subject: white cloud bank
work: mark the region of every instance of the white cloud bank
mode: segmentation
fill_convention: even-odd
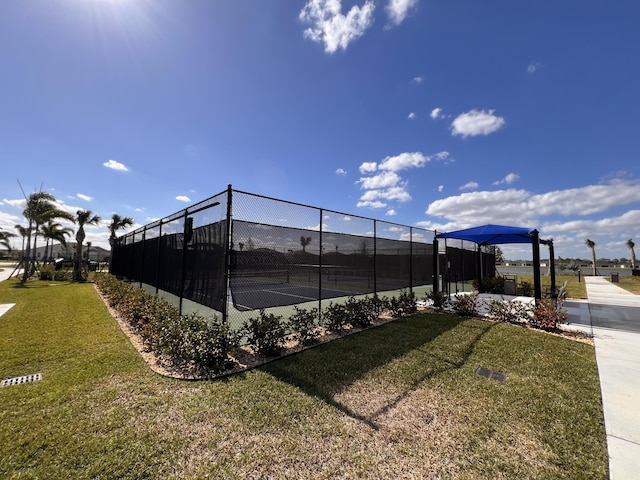
[[[451,231],[491,223],[496,224],[525,226],[539,229],[544,238],[553,238],[557,247],[556,254],[561,256],[582,256],[584,238],[592,238],[598,243],[616,244],[614,252],[623,250],[621,246],[626,239],[640,235],[640,210],[634,209],[618,214],[619,207],[640,203],[640,180],[616,180],[609,183],[555,191],[539,194],[522,189],[506,189],[494,191],[467,192],[432,202],[424,213],[442,220],[419,222],[419,226],[432,230]],[[610,210],[616,212],[606,218],[595,218]],[[574,255],[570,254],[571,250],[578,250]]]
[[[191,200],[188,196],[182,195],[178,195],[180,196],[176,196],[175,199],[182,202],[190,202]]]
[[[453,120],[451,127],[453,136],[459,135],[464,138],[469,136],[488,135],[497,131],[505,125],[505,119],[494,114],[494,110],[474,110],[461,114]]]
[[[85,201],[89,202],[93,200],[93,197],[79,193],[77,194],[77,198]]]

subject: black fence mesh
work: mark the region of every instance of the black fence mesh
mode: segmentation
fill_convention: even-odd
[[[260,309],[270,309],[285,316],[296,306],[321,308],[331,302],[339,302],[358,295],[392,296],[403,290],[410,290],[419,295],[430,291],[434,276],[433,231],[335,212],[233,190],[229,187],[227,191],[121,237],[117,240],[112,256],[111,272],[141,285],[176,303],[183,312],[197,310],[204,306],[237,325]],[[478,266],[474,243],[449,241],[440,251],[439,268],[443,282],[463,282],[476,278]],[[486,271],[494,267],[493,256],[484,255]]]

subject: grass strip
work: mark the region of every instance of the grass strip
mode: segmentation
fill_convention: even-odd
[[[607,478],[607,452],[594,347],[538,331],[450,315],[428,314],[410,316],[223,380],[190,382],[165,378],[151,372],[119,329],[90,285],[31,281],[21,288],[16,280],[0,282],[0,303],[17,303],[0,321],[0,378],[43,372],[42,381],[0,389],[0,475],[4,478],[294,478]],[[497,382],[474,374],[479,365],[506,373],[506,382]]]

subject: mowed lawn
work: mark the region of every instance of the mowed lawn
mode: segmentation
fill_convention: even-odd
[[[607,478],[608,459],[594,348],[588,344],[514,326],[438,314],[418,314],[280,360],[248,372],[213,381],[182,381],[163,377],[151,372],[96,295],[93,285],[30,281],[25,288],[11,280],[0,283],[0,303],[17,303],[0,321],[0,379],[42,372],[42,381],[0,388],[0,478],[14,478],[478,478]],[[506,382],[487,379],[474,373],[480,365],[506,374]]]

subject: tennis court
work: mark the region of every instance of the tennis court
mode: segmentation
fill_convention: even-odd
[[[253,270],[242,270],[232,271],[230,275],[231,300],[235,308],[242,311],[291,305],[327,299],[369,294],[382,291],[395,291],[407,287],[406,282],[400,279],[378,278],[374,281],[373,272],[367,268],[347,268],[335,265],[303,265],[297,264],[278,269],[257,271]]]

